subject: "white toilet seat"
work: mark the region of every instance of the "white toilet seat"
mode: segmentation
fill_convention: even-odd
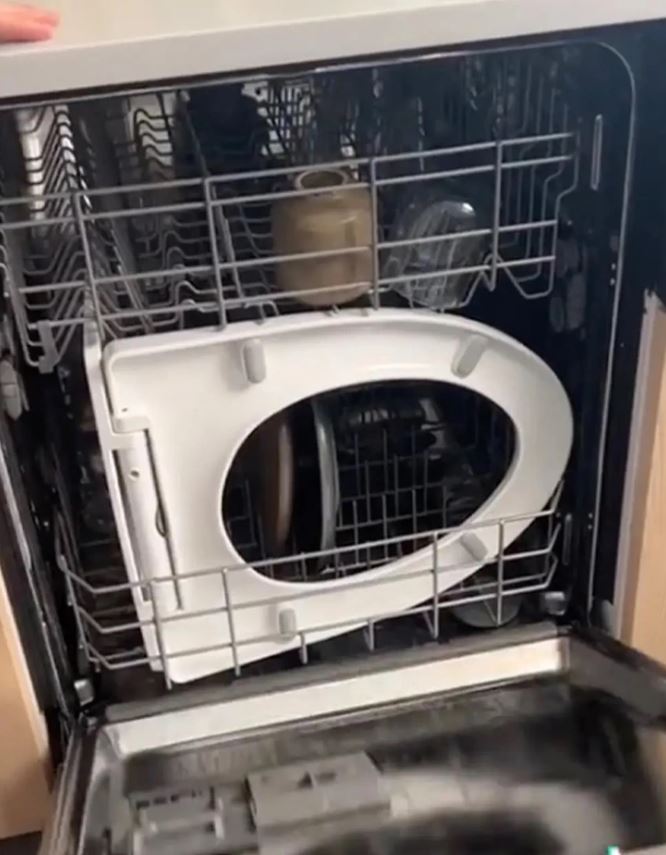
[[[300,646],[303,632],[308,643],[350,630],[340,624],[400,612],[433,596],[433,573],[433,551],[432,547],[368,572],[342,579],[303,583],[273,581],[243,563],[223,527],[220,511],[225,480],[239,447],[256,426],[272,414],[304,398],[339,387],[389,380],[440,381],[464,386],[492,400],[510,416],[516,429],[516,453],[502,484],[468,522],[481,526],[472,533],[443,536],[437,547],[440,592],[462,581],[498,553],[498,525],[482,527],[482,523],[526,514],[504,526],[504,545],[510,544],[546,504],[564,473],[572,442],[572,414],[565,391],[549,366],[522,345],[492,328],[462,318],[407,310],[379,309],[304,314],[230,325],[226,330],[194,330],[116,341],[101,351],[88,332],[86,363],[110,490],[129,577],[134,581],[166,576],[172,567],[180,584],[156,583],[156,606],[161,628],[159,638],[150,626],[142,628],[149,653],[167,652],[169,678],[178,683]],[[188,574],[231,567],[225,581],[234,607],[232,628],[224,612],[225,592],[221,573],[186,578]],[[150,619],[153,607],[138,587],[134,595],[140,618]],[[154,524],[158,493],[170,537],[165,539]],[[182,656],[185,651],[225,644],[226,648]]]

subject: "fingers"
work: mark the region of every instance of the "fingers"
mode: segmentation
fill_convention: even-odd
[[[51,25],[38,22],[13,22],[0,20],[0,41],[7,42],[41,41],[49,39],[53,34],[54,29]]]
[[[37,9],[31,6],[8,4],[0,2],[0,41],[9,42],[40,41],[48,39],[53,35],[54,29],[58,22],[58,15],[48,10]]]
[[[37,21],[55,26],[59,23],[59,14],[53,10],[41,9],[30,5],[22,4],[18,4],[17,8],[21,9],[30,14],[33,19]],[[2,4],[0,2],[0,8],[2,8]]]

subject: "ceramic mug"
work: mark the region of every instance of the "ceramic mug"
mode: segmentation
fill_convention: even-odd
[[[311,258],[296,259],[276,263],[276,282],[281,291],[298,292],[298,301],[317,308],[352,302],[371,287],[373,263],[371,250],[373,223],[370,188],[355,185],[350,174],[342,169],[312,169],[299,174],[294,183],[295,190],[314,190],[311,194],[278,199],[272,205],[272,229],[275,255],[286,255],[363,248],[356,251]]]

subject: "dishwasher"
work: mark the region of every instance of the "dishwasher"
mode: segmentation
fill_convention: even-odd
[[[623,579],[622,544],[628,524],[647,317],[663,299],[666,156],[664,21],[619,21],[613,8],[592,13],[588,28],[555,35],[511,18],[492,40],[481,14],[465,34],[458,25],[466,3],[448,39],[414,10],[396,22],[321,20],[315,42],[295,19],[253,53],[231,24],[224,45],[193,34],[187,50],[157,39],[125,43],[124,62],[108,62],[103,47],[75,71],[76,44],[49,66],[32,47],[0,59],[0,275],[2,282],[0,463],[2,563],[59,771],[43,855],[212,855],[216,853],[590,853],[637,851],[666,844],[666,672],[616,639]]]

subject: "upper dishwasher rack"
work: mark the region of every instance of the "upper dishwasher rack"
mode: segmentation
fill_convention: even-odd
[[[362,246],[306,253],[308,259],[368,253],[372,261],[357,304],[376,307],[417,305],[416,292],[443,274],[467,283],[453,308],[465,308],[481,291],[507,287],[529,300],[553,293],[558,237],[566,218],[565,199],[579,187],[580,122],[564,95],[566,73],[561,53],[546,51],[433,58],[198,87],[190,89],[21,108],[2,115],[0,132],[12,140],[21,165],[4,163],[0,201],[0,266],[27,361],[48,372],[66,355],[76,332],[88,318],[95,321],[103,343],[119,337],[274,316],[307,309],[297,293],[276,287],[276,269],[298,257],[275,249],[270,212],[278,200],[316,195],[318,188],[294,187],[294,180],[307,168],[345,170],[348,190],[360,189],[371,198],[371,238]],[[450,231],[441,223],[425,233],[396,227],[410,198],[444,184],[456,196],[477,198],[482,215],[471,227]],[[425,253],[433,246],[435,266],[408,271],[393,259]],[[475,259],[455,250],[471,240],[478,249]]]

